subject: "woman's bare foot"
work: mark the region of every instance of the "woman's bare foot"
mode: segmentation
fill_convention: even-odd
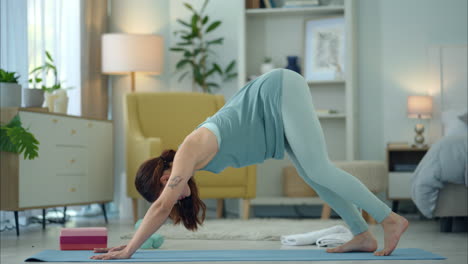
[[[382,221],[382,225],[384,230],[384,249],[380,251],[374,253],[374,255],[379,256],[388,256],[393,252],[397,245],[402,235],[406,230],[409,225],[408,220],[401,216],[393,212],[389,216]]]
[[[366,231],[362,233],[357,235],[353,237],[353,239],[346,243],[338,247],[330,249],[327,249],[326,252],[331,253],[340,253],[357,251],[362,252],[374,252],[377,248],[377,241],[369,231]]]

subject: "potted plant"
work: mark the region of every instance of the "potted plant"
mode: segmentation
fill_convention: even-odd
[[[16,72],[8,72],[0,68],[0,107],[21,107],[21,87],[18,83],[19,74],[18,76]]]
[[[52,57],[48,51],[45,51],[46,56],[46,60],[44,65],[37,67],[29,73],[33,76],[29,80],[33,87],[34,88],[40,87],[40,91],[41,90],[45,96],[42,100],[45,102],[45,106],[49,108],[49,111],[53,112],[66,113],[68,104],[68,98],[66,92],[62,86],[62,84],[59,80],[57,67],[54,65],[54,61]],[[47,78],[49,75],[51,72],[53,80],[51,84],[47,83]],[[45,76],[45,79],[41,78],[40,75]],[[28,89],[31,90],[36,90],[34,89]]]
[[[25,128],[22,125],[19,115],[18,114],[7,124],[0,124],[0,151],[17,153],[21,155],[22,154],[24,155],[24,159],[32,160],[38,156],[38,147],[39,143],[32,133],[31,133]]]
[[[223,44],[224,38],[209,38],[209,33],[211,33],[223,23],[218,20],[210,23],[210,16],[203,14],[209,0],[205,0],[200,10],[195,10],[188,2],[183,5],[192,12],[190,23],[177,18],[177,20],[185,29],[174,31],[174,35],[181,37],[174,48],[169,49],[174,52],[182,53],[183,57],[176,65],[176,71],[184,71],[179,78],[179,82],[184,79],[187,75],[192,74],[192,82],[194,86],[199,86],[205,92],[212,93],[214,89],[219,89],[219,84],[213,80],[214,76],[218,75],[223,82],[229,81],[238,75],[234,72],[235,60],[233,60],[224,68],[214,61],[216,53],[212,50],[212,46]]]

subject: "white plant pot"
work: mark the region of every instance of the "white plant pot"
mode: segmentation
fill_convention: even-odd
[[[261,65],[261,69],[260,70],[261,74],[264,74],[274,69],[274,67],[275,69],[274,64],[270,63],[265,63]]]
[[[30,89],[27,88],[23,89],[23,106],[26,107],[42,107],[42,105],[44,101],[44,91],[40,89]]]
[[[21,87],[19,84],[15,83],[0,83],[0,107],[20,107],[21,105]]]

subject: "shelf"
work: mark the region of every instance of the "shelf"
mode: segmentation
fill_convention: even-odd
[[[308,81],[306,82],[310,85],[317,84],[345,84],[345,80],[324,80],[322,81]]]
[[[321,205],[325,202],[318,197],[258,197],[256,198],[251,200],[251,205],[271,205],[269,206],[278,205]]]
[[[344,13],[344,6],[319,6],[317,7],[291,8],[266,8],[246,9],[246,15],[249,16],[274,15],[275,14],[290,14],[294,15],[323,14]]]
[[[317,114],[318,118],[321,119],[339,119],[344,118],[342,119],[346,118],[346,115],[345,114]]]

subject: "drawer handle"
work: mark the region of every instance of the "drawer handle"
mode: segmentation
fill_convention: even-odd
[[[74,135],[78,132],[74,129],[71,130],[71,135]]]
[[[56,124],[58,123],[58,119],[52,119],[52,121],[55,125]]]
[[[72,187],[73,188],[69,188],[69,192],[76,192],[76,188]]]
[[[88,123],[88,128],[92,128],[93,126],[93,124],[92,123]]]
[[[71,159],[70,162],[72,164],[76,162],[76,160],[75,159]]]

